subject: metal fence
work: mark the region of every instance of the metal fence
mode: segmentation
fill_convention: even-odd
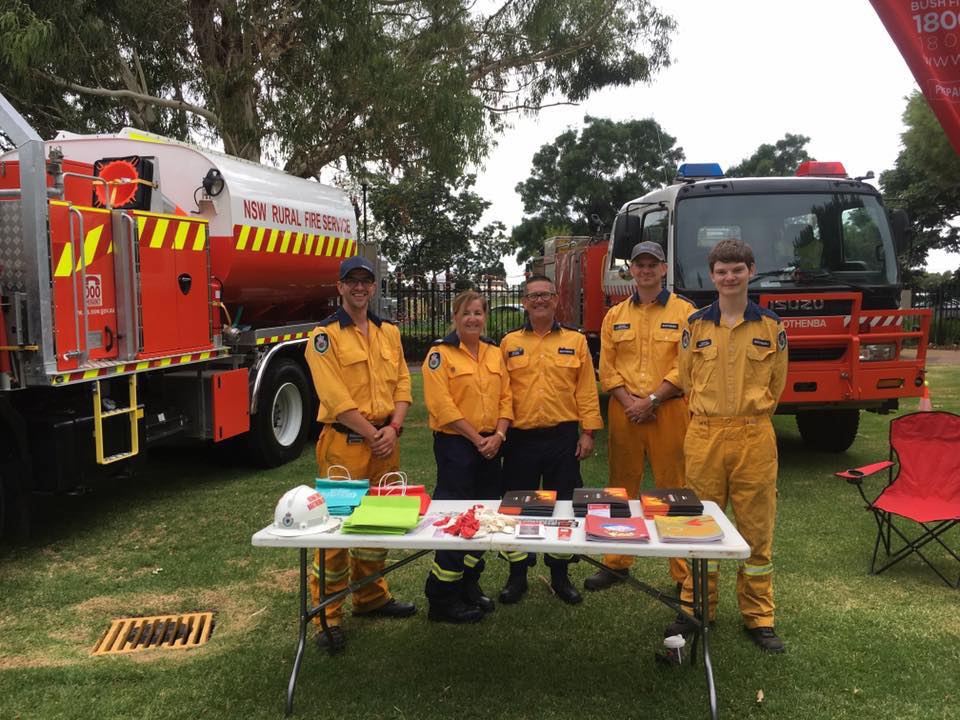
[[[912,289],[911,294],[911,306],[918,308],[929,308],[933,310],[933,315],[930,334],[930,343],[939,346],[960,344],[960,281],[952,281],[930,289]]]
[[[401,333],[405,357],[408,362],[422,361],[433,341],[448,334],[452,328],[452,302],[459,292],[469,288],[446,282],[433,281],[420,278],[402,279],[390,281],[384,292],[395,304],[393,314]],[[484,295],[488,302],[488,314],[486,334],[498,341],[509,331],[521,325],[524,320],[524,313],[521,303],[523,285],[509,286],[501,280],[492,278],[480,282],[472,288]]]

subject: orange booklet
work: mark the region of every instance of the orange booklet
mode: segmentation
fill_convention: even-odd
[[[713,517],[707,515],[691,516],[668,516],[663,515],[653,517],[659,537],[662,542],[715,542],[723,539],[724,535],[723,531]]]

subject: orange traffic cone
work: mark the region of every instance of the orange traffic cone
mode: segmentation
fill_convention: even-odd
[[[928,383],[925,381],[921,398],[920,398],[918,410],[921,411],[932,411],[932,405],[929,393]]]

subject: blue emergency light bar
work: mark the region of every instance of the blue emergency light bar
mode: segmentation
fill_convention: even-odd
[[[724,176],[723,171],[718,163],[685,163],[678,166],[677,178],[686,180],[695,179],[720,178]]]

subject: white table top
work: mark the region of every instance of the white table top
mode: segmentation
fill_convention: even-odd
[[[749,547],[730,521],[714,502],[704,502],[704,513],[714,517],[725,533],[722,541],[706,543],[665,543],[660,541],[653,520],[645,520],[650,536],[649,542],[631,543],[598,542],[585,540],[585,520],[581,517],[569,540],[558,540],[556,527],[545,527],[546,537],[542,539],[518,539],[511,535],[500,533],[467,540],[442,533],[431,523],[421,524],[420,528],[404,535],[379,535],[343,534],[339,529],[331,532],[293,537],[280,537],[269,534],[270,525],[252,535],[252,545],[262,547],[316,548],[339,548],[356,547],[415,550],[422,549],[470,551],[476,550],[568,553],[596,555],[607,553],[640,556],[716,559],[744,559],[750,556]],[[481,501],[432,501],[427,512],[427,516],[448,512],[463,512],[478,503],[495,510],[499,505],[499,500]],[[573,518],[572,501],[557,501],[553,518]],[[633,517],[641,516],[639,501],[630,501]]]

